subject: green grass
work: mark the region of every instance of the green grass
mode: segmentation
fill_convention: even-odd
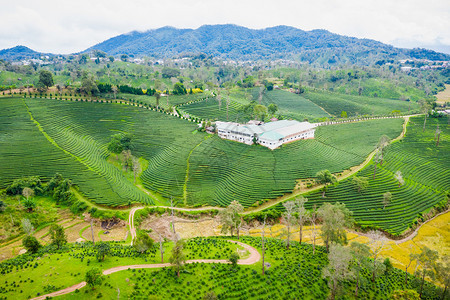
[[[359,194],[352,183],[352,178],[343,181],[334,187],[330,187],[326,194],[326,198],[321,198],[321,192],[315,192],[306,196],[309,200],[307,204],[308,209],[315,205],[320,205],[325,202],[343,202],[354,214],[355,219],[360,226],[381,229],[393,235],[398,235],[404,232],[433,207],[446,202],[446,194],[450,185],[449,129],[446,118],[438,119],[429,118],[426,131],[422,133],[423,117],[415,117],[410,120],[405,138],[387,147],[383,165],[378,167],[375,178],[373,177],[374,171],[373,163],[356,175],[369,179],[369,187]],[[442,131],[440,144],[437,148],[434,139],[434,133],[438,122]],[[383,194],[387,192],[392,192],[392,203],[383,209]],[[401,171],[406,184],[400,186],[394,176],[397,171]],[[278,204],[277,209],[283,209],[282,205]]]
[[[349,117],[351,116],[364,115],[373,115],[377,116],[382,115],[390,115],[394,110],[398,110],[403,114],[414,113],[418,111],[418,104],[412,101],[410,102],[391,99],[362,96],[348,95],[335,93],[321,92],[308,92],[301,95],[303,97],[311,101],[324,109],[333,116],[340,117],[343,110],[346,111]]]

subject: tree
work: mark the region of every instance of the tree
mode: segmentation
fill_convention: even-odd
[[[447,254],[442,258],[442,262],[437,263],[436,269],[437,277],[439,281],[444,288],[441,299],[444,300],[447,292],[448,287],[450,284],[450,258]]]
[[[355,297],[358,297],[358,292],[360,281],[360,275],[361,271],[369,267],[369,262],[368,258],[370,255],[370,249],[367,245],[356,242],[352,242],[351,245],[351,250],[355,264],[354,264],[353,268],[356,273],[355,277],[356,277]]]
[[[27,212],[32,212],[35,207],[36,209],[36,203],[33,199],[29,198],[31,199],[25,199],[23,202],[23,206],[29,211]]]
[[[28,235],[32,235],[34,228],[30,220],[26,218],[25,218],[21,220],[22,226],[22,228],[24,232]]]
[[[28,201],[29,197],[33,197],[34,195],[34,190],[28,187],[25,187],[22,192],[22,194]]]
[[[118,90],[117,86],[112,86],[111,90],[112,90],[114,95],[114,99],[116,99],[116,97]]]
[[[159,234],[159,241],[160,249],[161,263],[164,263],[164,254],[165,250],[163,246],[163,241],[162,236],[163,235]]]
[[[41,70],[39,73],[39,79],[38,84],[41,84],[46,87],[46,89],[54,85],[53,78],[53,76],[51,72],[47,70]]]
[[[87,285],[93,289],[95,289],[95,286],[97,286],[101,284],[103,279],[102,274],[103,276],[101,269],[97,267],[95,267],[90,269],[86,272],[85,279]]]
[[[185,256],[183,252],[185,244],[184,240],[180,239],[176,243],[172,249],[172,255],[169,260],[171,264],[175,267],[177,273],[177,277],[181,276],[180,275],[180,271],[183,266],[185,262]]]
[[[420,288],[419,297],[422,298],[423,288],[426,276],[431,277],[429,278],[434,279],[437,266],[437,262],[439,258],[438,252],[434,250],[429,249],[429,248],[425,246],[421,249],[421,253],[415,255],[417,263],[421,268],[418,268],[416,272],[418,276],[422,277],[421,280],[421,284]]]
[[[375,158],[376,164],[379,163],[382,166],[384,159],[385,152],[385,148],[389,145],[390,141],[390,138],[386,135],[382,135],[379,140],[376,147],[378,150],[377,154]],[[375,167],[376,169],[376,165],[375,164]]]
[[[362,177],[354,176],[352,179],[353,186],[354,185],[357,189],[358,193],[362,192],[361,191],[366,189],[369,185],[368,179],[366,177]]]
[[[367,233],[367,235],[370,239],[370,245],[372,256],[373,265],[372,266],[372,282],[374,282],[377,275],[384,273],[385,269],[385,266],[379,258],[378,256],[384,248],[387,242],[387,240],[383,234],[384,233],[382,233],[378,231],[371,231]]]
[[[94,79],[93,75],[89,74],[85,72],[83,75],[81,82],[81,88],[84,93],[89,96],[89,98],[93,95],[95,95],[100,92],[99,91],[98,87]]]
[[[392,199],[392,194],[389,192],[387,192],[383,194],[383,209],[391,203]]]
[[[308,199],[302,196],[295,200],[296,209],[297,217],[297,222],[299,226],[299,242],[301,245],[302,241],[303,225],[308,215],[308,213],[304,206]]]
[[[240,215],[244,209],[242,205],[238,201],[234,200],[230,204],[227,208],[224,209],[219,212],[220,222],[222,225],[221,233],[226,234],[229,232],[233,235],[233,233],[236,229],[238,240],[239,238],[239,234],[240,228],[242,224],[242,218]]]
[[[283,207],[285,208],[285,213],[284,211],[283,216],[287,226],[287,241],[286,246],[287,244],[287,249],[289,249],[290,243],[290,228],[293,223],[294,219],[294,215],[295,205],[294,201],[287,201],[283,203]]]
[[[134,241],[133,242],[133,246],[138,252],[143,253],[149,249],[152,249],[153,247],[154,242],[153,241],[149,236],[149,235],[144,232],[140,231],[137,235]]]
[[[325,196],[325,193],[327,189],[328,184],[332,184],[336,182],[337,182],[337,180],[335,176],[328,170],[323,170],[316,173],[316,181],[318,184],[322,184],[324,185],[322,194],[322,198],[326,197]]]
[[[60,247],[67,243],[67,238],[65,234],[64,228],[61,225],[55,224],[53,225],[52,225],[49,232],[51,241],[52,244],[57,246],[57,250],[58,249],[62,248]]]
[[[381,151],[378,149],[377,148],[374,158],[374,170],[373,179],[375,179],[375,177],[377,169],[377,165],[382,162],[383,159]]]
[[[187,93],[186,89],[182,83],[178,82],[174,84],[173,90],[173,94],[176,95],[183,95],[187,94]]]
[[[439,145],[440,139],[440,135],[442,132],[439,127],[439,124],[437,124],[437,127],[435,132],[436,146],[437,148]],[[437,136],[437,140],[436,138]]]
[[[132,166],[134,178],[134,184],[136,184],[136,179],[137,175],[141,172],[141,166],[138,158],[137,158],[133,156],[132,159]]]
[[[123,62],[127,62],[128,58],[128,55],[124,54],[123,53],[120,57],[120,58]]]
[[[132,165],[132,155],[130,150],[123,150],[121,153],[122,161],[124,165],[126,173],[128,171],[128,167]]]
[[[2,201],[4,200],[0,200],[0,213],[4,211],[5,210],[7,205]]]
[[[315,253],[315,248],[317,232],[316,224],[317,224],[318,215],[316,207],[316,205],[314,205],[313,208],[310,213],[308,218],[313,227],[311,230],[311,237],[313,241],[313,256]]]
[[[255,117],[255,119],[259,119],[259,117],[261,121],[264,121],[264,118],[267,113],[267,107],[263,106],[265,105],[261,105],[257,104],[259,105],[255,105],[253,109],[253,113]]]
[[[278,110],[278,106],[276,104],[272,103],[270,104],[269,104],[267,108],[269,113],[269,114],[274,115]]]
[[[239,256],[237,253],[232,253],[229,258],[229,262],[230,262],[233,268],[235,268],[237,265],[237,263],[240,257]]]
[[[98,242],[95,246],[96,252],[97,250],[96,256],[99,262],[100,261],[104,261],[106,255],[110,253],[110,244],[105,242]]]
[[[267,214],[264,214],[263,227],[261,233],[261,240],[262,248],[261,246],[262,256],[262,274],[264,277],[265,271],[265,236],[264,238],[265,233],[265,229]]]
[[[341,118],[347,118],[348,116],[346,111],[342,111],[341,114]]]
[[[421,113],[425,114],[424,115],[424,119],[423,130],[424,133],[426,126],[427,117],[429,113],[430,109],[431,111],[431,105],[426,100],[423,100],[419,101],[419,102]]]
[[[331,242],[342,244],[347,244],[347,237],[345,229],[346,226],[352,226],[352,213],[346,208],[345,204],[339,203],[338,202],[333,205],[329,203],[323,204],[318,210],[318,214],[322,221],[321,236],[325,243],[327,251],[329,250],[329,246]]]
[[[22,243],[23,245],[26,250],[31,253],[35,253],[38,251],[41,246],[41,245],[35,237],[30,235],[27,235],[23,238]]]
[[[108,144],[107,149],[112,153],[116,154],[117,159],[119,154],[123,151],[123,147],[120,140],[121,140],[121,136],[120,134],[116,134],[112,136],[110,141]]]
[[[158,111],[159,109],[159,102],[161,97],[161,93],[157,92],[154,94],[154,95],[156,99],[156,105]]]
[[[322,278],[328,279],[328,285],[331,291],[330,299],[334,300],[338,291],[340,285],[339,283],[346,280],[353,278],[354,276],[353,272],[350,269],[350,263],[352,259],[351,253],[349,249],[343,246],[338,244],[332,243],[330,246],[330,251],[328,255],[329,264],[322,270]]]
[[[395,174],[394,176],[395,178],[399,183],[399,187],[403,185],[404,184],[404,180],[402,174],[402,172],[398,170]]]

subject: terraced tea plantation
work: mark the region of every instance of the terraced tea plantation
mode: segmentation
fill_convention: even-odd
[[[333,116],[340,117],[343,110],[346,111],[349,117],[351,116],[364,115],[388,115],[392,113],[392,111],[397,110],[404,114],[417,113],[419,108],[417,102],[410,102],[398,100],[349,95],[345,95],[336,93],[320,92],[308,92],[301,95],[303,97],[311,101],[324,109]]]
[[[227,108],[226,99],[221,99],[220,104],[216,97],[209,99],[185,105],[179,107],[179,110],[182,115],[186,114],[197,117],[201,119],[210,120],[214,120],[240,122],[247,122],[242,112],[238,111],[241,105],[231,100],[228,106],[228,115],[227,112]]]
[[[293,189],[298,179],[312,177],[318,171],[326,168],[334,172],[339,172],[362,162],[373,149],[381,133],[393,137],[400,135],[402,119],[379,120],[321,127],[317,131],[315,140],[305,140],[292,143],[274,151],[258,146],[249,146],[229,141],[222,140],[217,137],[195,131],[196,124],[166,114],[121,104],[78,102],[44,99],[2,98],[2,135],[2,161],[1,182],[4,187],[14,179],[27,175],[40,175],[48,178],[58,171],[78,185],[81,192],[93,202],[115,206],[131,202],[154,203],[154,199],[141,190],[123,175],[122,171],[106,161],[109,153],[106,149],[110,136],[119,132],[132,134],[134,147],[133,154],[146,159],[150,165],[141,175],[139,182],[146,188],[168,198],[173,197],[179,203],[190,205],[208,204],[217,205],[227,205],[233,200],[239,200],[245,207],[263,199],[275,198]],[[348,150],[348,142],[356,145]],[[11,158],[17,163],[11,165]],[[31,140],[35,146],[30,147]]]
[[[333,203],[337,201],[344,203],[353,211],[356,221],[362,226],[368,226],[385,230],[393,235],[397,235],[403,232],[425,213],[435,206],[444,206],[450,185],[449,127],[446,118],[428,118],[426,130],[422,133],[423,117],[415,117],[410,120],[405,138],[399,142],[395,142],[387,148],[383,165],[378,167],[374,179],[374,163],[357,174],[369,180],[369,187],[359,193],[350,178],[340,183],[335,187],[330,187],[324,199],[320,191],[306,196],[309,200],[306,207],[311,208],[313,204],[321,205],[324,201]],[[384,208],[383,195],[389,191],[392,195],[392,202]],[[434,137],[437,123],[441,130],[440,142],[438,148]],[[405,182],[401,187],[395,177],[396,171],[401,171]],[[278,205],[278,209],[282,209],[282,205]]]
[[[317,105],[306,98],[296,94],[281,90],[275,90],[271,91],[266,91],[262,99],[262,104],[266,106],[272,103],[277,104],[279,111],[276,113],[285,116],[283,117],[292,118],[301,121],[305,119],[313,120],[325,117],[330,117],[331,115],[327,112],[322,109]],[[259,93],[259,87],[252,90],[253,99],[258,101]]]
[[[206,140],[193,151],[190,158],[189,177],[187,183],[187,204],[193,205],[199,203],[221,205],[227,205],[234,200],[238,200],[243,206],[251,206],[257,201],[264,199],[272,199],[292,191],[298,179],[314,177],[317,172],[323,169],[328,169],[332,172],[339,172],[361,163],[374,148],[381,134],[385,134],[393,138],[400,134],[403,119],[386,119],[355,123],[350,123],[320,127],[316,131],[316,138],[312,140],[303,140],[285,145],[273,151],[261,146],[250,146],[231,141],[223,140],[215,136]],[[347,145],[354,145],[350,149]]]

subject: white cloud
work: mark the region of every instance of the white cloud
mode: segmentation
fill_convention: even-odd
[[[62,0],[23,0],[4,3],[0,12],[0,49],[22,44],[42,52],[65,53],[78,52],[113,36],[135,30],[145,30],[169,25],[180,28],[196,28],[204,24],[220,24],[231,23],[253,28],[262,28],[279,25],[288,25],[307,30],[319,28],[346,35],[373,39],[399,46],[413,47],[426,45],[447,50],[450,46],[450,7],[447,0],[429,0],[425,3],[418,0],[316,0],[312,1],[286,0],[273,1],[263,0],[156,0],[93,0],[66,1]]]

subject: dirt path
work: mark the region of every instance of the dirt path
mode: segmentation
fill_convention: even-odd
[[[103,275],[107,275],[121,271],[129,269],[161,268],[171,266],[171,263],[163,263],[161,264],[149,264],[131,265],[119,266],[108,269],[103,271]],[[256,263],[261,259],[261,255],[255,248],[251,246],[238,241],[228,240],[228,241],[239,245],[243,247],[248,251],[249,251],[250,255],[248,258],[239,260],[238,263],[240,265],[250,265]],[[84,281],[82,282],[67,288],[48,294],[33,298],[30,300],[42,300],[48,297],[53,297],[66,294],[73,292],[77,289],[85,287],[87,283]],[[231,263],[227,260],[188,260],[185,262],[186,264],[195,263],[222,263],[227,264]],[[141,208],[137,208],[137,210]],[[130,217],[131,219],[131,212]]]
[[[133,245],[133,240],[135,239],[136,235],[136,230],[134,226],[134,215],[136,211],[145,208],[143,207],[135,207],[131,209],[129,215],[129,223],[131,238],[131,245]]]
[[[285,195],[276,199],[267,202],[255,208],[250,208],[246,210],[243,214],[249,214],[254,212],[258,212],[278,204],[281,202],[294,198],[302,194],[322,189],[324,185],[317,185],[310,188],[304,188]],[[338,182],[344,180],[353,175],[368,165],[378,150],[376,149],[370,153],[364,161],[359,165],[350,168],[350,171],[344,173],[336,179]],[[407,125],[411,116],[411,115],[402,117],[404,118],[403,129],[400,135],[396,138],[391,141],[392,142],[396,141],[404,137],[406,131]]]

